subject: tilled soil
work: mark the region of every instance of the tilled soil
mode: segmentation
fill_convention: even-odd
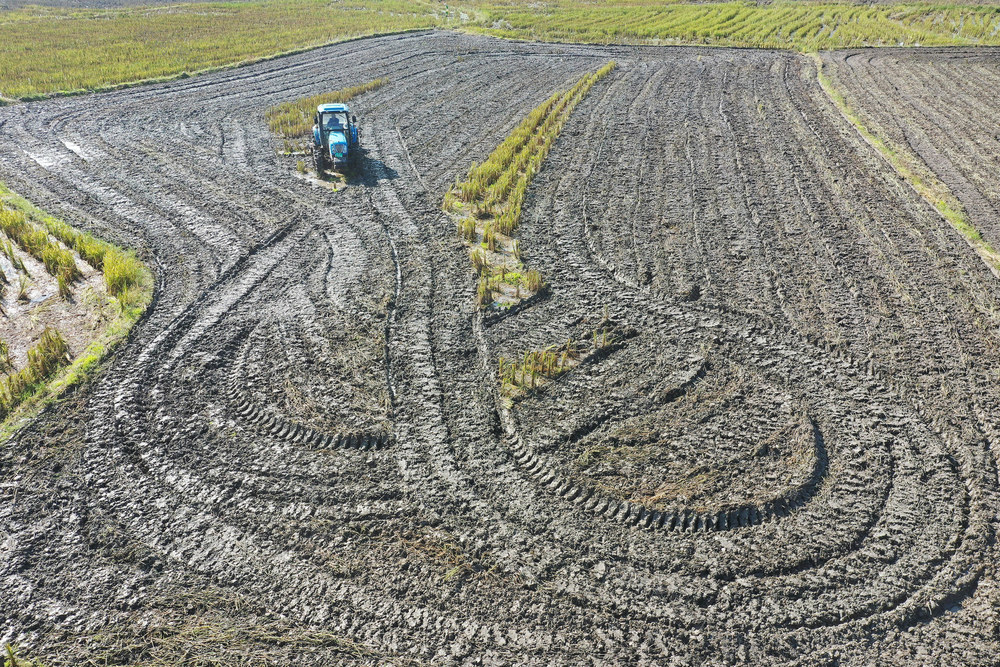
[[[341,660],[510,663],[991,664],[997,652],[996,516],[997,315],[995,279],[961,238],[897,178],[826,100],[809,59],[788,53],[695,48],[639,49],[540,45],[432,32],[372,39],[171,84],[7,108],[0,112],[0,179],[77,225],[143,250],[159,274],[155,303],[103,376],[47,413],[2,448],[2,636],[62,665],[86,657],[173,665],[189,659],[327,665]],[[446,190],[543,99],[610,59],[620,64],[577,109],[531,188],[520,231],[526,262],[549,280],[548,295],[500,316],[477,316],[472,267],[439,203]],[[334,193],[294,173],[294,159],[279,156],[260,116],[269,104],[382,76],[391,84],[355,101],[368,154],[347,188]],[[608,329],[611,341],[571,371],[507,405],[496,388],[496,360]]]
[[[897,145],[904,146],[921,159],[961,202],[986,240],[995,247],[1000,247],[1000,127],[1000,112],[997,108],[994,92],[1000,84],[1000,49],[978,49],[858,50],[826,53],[824,58],[837,82],[845,90],[849,102],[863,114],[866,122]]]

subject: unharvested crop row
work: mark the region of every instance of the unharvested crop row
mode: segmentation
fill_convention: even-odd
[[[59,331],[53,328],[46,328],[35,346],[28,350],[28,362],[25,367],[4,377],[0,382],[0,419],[4,418],[26,398],[32,394],[39,386],[50,378],[59,370],[69,363],[69,348]],[[0,341],[5,362],[9,365],[9,356],[5,342]]]
[[[14,369],[7,341],[0,341],[0,372],[8,374],[0,380],[0,422],[31,398],[31,406],[82,379],[113,345],[123,338],[131,326],[140,316],[151,298],[152,278],[148,270],[134,255],[93,237],[40,210],[0,184],[0,230],[9,240],[0,238],[0,250],[17,274],[17,300],[29,300],[28,289],[32,282],[20,252],[27,253],[42,263],[49,274],[56,278],[60,296],[71,297],[71,284],[85,275],[77,263],[78,257],[96,269],[102,271],[108,294],[117,300],[118,317],[106,325],[99,339],[92,342],[76,359],[69,370],[54,380],[59,372],[70,363],[70,350],[61,333],[52,327],[46,327],[35,345],[28,350],[26,366]],[[12,278],[0,272],[0,295]]]
[[[0,229],[23,249],[44,264],[49,273],[60,280],[60,287],[79,278],[81,274],[73,254],[74,250],[88,264],[103,272],[108,293],[118,299],[123,306],[129,306],[138,296],[137,290],[144,281],[145,269],[133,253],[122,250],[87,233],[78,231],[63,221],[42,212],[0,185]],[[16,261],[12,253],[5,250],[12,262]]]
[[[445,206],[447,210],[454,210],[456,199],[472,204],[478,216],[488,215],[496,218],[493,227],[499,233],[510,235],[517,227],[527,186],[538,171],[569,116],[594,85],[615,68],[616,64],[611,61],[595,72],[584,76],[569,90],[555,94],[530,113],[525,119],[490,155],[483,163],[471,166],[465,179],[446,195]]]
[[[388,78],[383,77],[362,84],[278,104],[267,109],[265,115],[270,130],[279,136],[288,139],[302,139],[308,135],[313,124],[313,119],[317,106],[321,104],[344,103],[363,93],[375,90],[388,83]]]
[[[479,277],[478,300],[480,306],[487,306],[507,285],[511,303],[541,290],[545,285],[537,270],[524,271],[520,262],[521,250],[519,242],[510,238],[518,226],[528,186],[539,170],[571,113],[592,87],[616,67],[616,62],[610,61],[594,72],[584,75],[568,90],[556,93],[532,111],[488,157],[483,163],[471,166],[464,181],[458,183],[444,196],[443,209],[455,217],[459,236],[472,246],[481,238],[480,246],[472,251],[471,259]],[[508,260],[513,260],[513,267],[508,266]]]
[[[0,202],[0,230],[26,252],[43,263],[48,273],[64,282],[71,282],[80,277],[81,273],[77,266],[73,253],[51,239],[48,233],[32,224],[24,213],[6,208]]]

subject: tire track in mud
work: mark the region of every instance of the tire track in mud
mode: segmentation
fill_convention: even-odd
[[[541,45],[432,33],[366,40],[366,61],[358,63],[355,43],[166,85],[0,110],[0,178],[53,211],[89,229],[112,228],[160,267],[156,303],[109,369],[65,412],[51,411],[7,445],[0,489],[18,488],[17,503],[0,504],[0,522],[9,527],[0,567],[8,639],[64,652],[61,633],[110,632],[124,639],[182,622],[236,624],[280,617],[292,628],[322,628],[369,646],[376,655],[429,661],[662,663],[905,664],[927,660],[989,664],[998,595],[993,567],[998,478],[992,452],[997,391],[985,381],[999,350],[974,319],[995,282],[830,109],[805,58],[775,52]],[[439,206],[445,189],[551,92],[613,57],[620,67],[578,107],[530,190],[521,230],[527,266],[544,268],[552,293],[498,318],[475,314],[471,268]],[[385,75],[391,85],[356,100],[368,150],[362,171],[338,194],[293,176],[294,161],[277,156],[259,113],[271,103]],[[601,324],[606,308],[621,338],[604,353],[507,407],[496,394],[494,357],[577,338]],[[341,657],[336,648],[267,645],[260,652],[275,664],[327,664]],[[242,610],[183,601],[213,588],[251,600]],[[85,433],[60,459],[54,440],[78,421]],[[623,131],[622,114],[643,130]]]
[[[620,283],[625,284],[629,286],[634,289],[638,289],[639,286],[634,281],[629,278],[624,276],[618,272],[612,271],[613,277],[617,279]],[[588,277],[578,276],[575,278],[575,282],[592,285],[594,281],[594,277]],[[584,212],[582,215],[585,221],[585,227],[586,225],[587,216],[586,211],[586,203],[583,204]],[[556,234],[557,238],[560,239],[564,238],[568,236],[572,236],[572,234]],[[978,546],[982,547],[983,546],[989,543],[989,539],[986,543],[978,542]],[[557,259],[549,256],[548,260],[556,263]],[[576,295],[576,291],[571,288],[566,288],[572,293],[574,293],[574,298]],[[579,187],[577,191],[586,191],[586,187]],[[859,612],[855,616],[862,616],[867,612]],[[622,298],[620,294],[614,297],[619,300]],[[963,505],[968,505],[968,499],[967,498],[963,503]],[[544,243],[548,239],[540,239],[539,242]],[[612,116],[614,114],[604,114],[605,117]],[[561,166],[561,165],[553,170],[559,171]],[[606,268],[608,263],[601,262]],[[994,486],[993,482],[989,482],[990,486]],[[532,246],[526,243],[527,248]],[[970,590],[975,590],[973,589],[966,589],[967,593]],[[824,351],[828,352],[830,350],[828,348]],[[567,253],[563,253],[564,258]],[[938,610],[942,607],[937,606]],[[541,217],[544,219],[544,213]],[[918,411],[922,412],[922,408]],[[860,546],[856,544],[852,546]],[[768,136],[767,134],[762,136]],[[729,310],[728,308],[725,310]],[[801,333],[799,336],[801,337]]]

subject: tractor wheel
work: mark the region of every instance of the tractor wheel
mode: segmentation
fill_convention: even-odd
[[[321,178],[323,171],[323,154],[321,150],[314,148],[313,151],[314,160],[317,176]]]

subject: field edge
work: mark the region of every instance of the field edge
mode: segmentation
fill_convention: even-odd
[[[111,92],[149,85],[161,84],[214,73],[228,71],[305,53],[323,48],[367,39],[415,33],[432,32],[440,28],[426,27],[353,36],[242,60],[190,71],[187,70],[168,75],[127,81],[90,88],[54,91],[43,93],[34,93],[17,97],[5,97],[0,92],[0,107],[45,100]]]
[[[818,52],[807,53],[816,66],[817,80],[829,101],[837,108],[841,115],[893,170],[896,174],[952,227],[958,232],[994,275],[1000,280],[1000,253],[982,235],[960,201],[945,183],[940,180],[923,160],[906,148],[886,139],[874,124],[865,122],[860,113],[851,106],[846,96],[836,85],[833,79],[825,73],[825,64]]]
[[[76,358],[37,388],[0,422],[0,443],[7,441],[50,406],[65,396],[68,391],[86,383],[96,375],[102,363],[128,338],[134,327],[147,312],[154,299],[155,283],[153,272],[145,262],[140,262],[143,272],[139,285],[140,291],[127,302],[117,300],[118,306],[117,316],[107,326],[99,337],[92,341]],[[33,220],[50,215],[26,199],[10,190],[0,181],[0,199],[7,205],[22,212]],[[124,249],[105,240],[109,245],[120,251]]]

